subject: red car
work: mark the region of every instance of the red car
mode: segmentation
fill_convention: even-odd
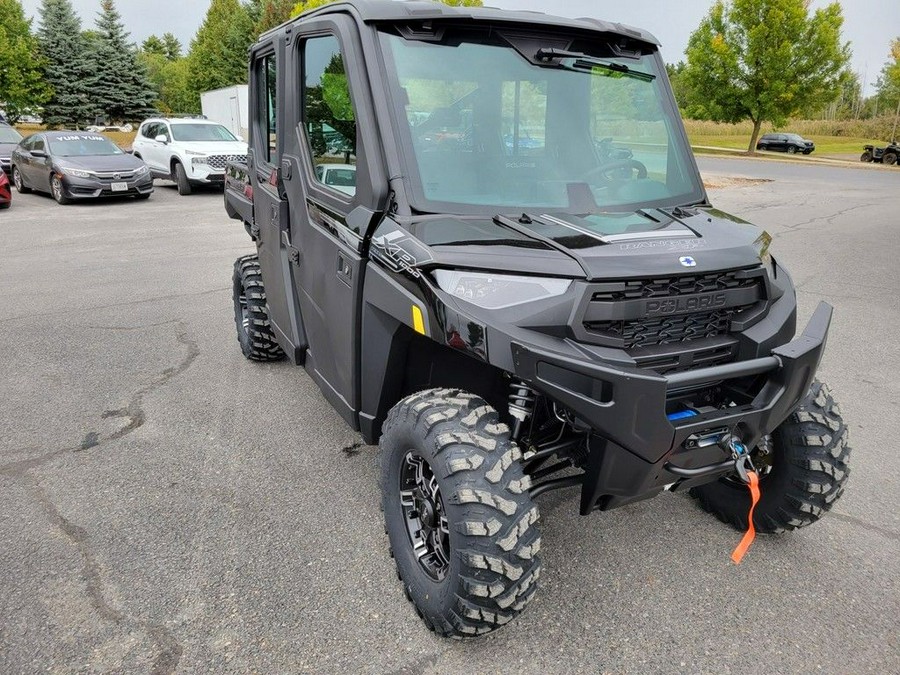
[[[11,189],[9,181],[4,171],[0,170],[0,209],[5,209],[10,207],[11,203]]]

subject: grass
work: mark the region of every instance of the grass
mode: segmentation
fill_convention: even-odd
[[[806,135],[804,137],[815,142],[816,148],[814,155],[860,155],[863,150],[863,146],[867,144],[884,145],[884,143],[871,139],[860,137],[845,137]],[[750,139],[750,135],[737,134],[715,135],[693,134],[689,133],[689,138],[692,146],[704,146],[734,149],[746,151]]]

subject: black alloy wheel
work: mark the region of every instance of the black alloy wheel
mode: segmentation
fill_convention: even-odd
[[[419,563],[428,576],[437,582],[445,579],[450,563],[450,538],[449,525],[437,479],[427,461],[411,449],[405,456],[400,468],[400,488],[399,492],[400,504],[405,519],[408,536]]]

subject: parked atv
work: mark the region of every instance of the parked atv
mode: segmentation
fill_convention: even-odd
[[[900,145],[894,142],[883,148],[871,145],[864,145],[864,151],[860,158],[860,162],[872,163],[882,163],[890,166],[897,164],[898,157],[900,157]]]
[[[823,302],[796,339],[796,294],[790,275],[771,255],[769,234],[711,207],[684,131],[655,38],[646,32],[603,21],[421,2],[357,1],[328,4],[262,35],[251,51],[250,149],[247,163],[228,166],[226,212],[243,223],[258,251],[237,260],[234,269],[234,311],[240,349],[249,360],[301,363],[340,415],[370,443],[380,444],[379,472],[386,531],[403,590],[426,625],[442,636],[461,637],[487,633],[513,620],[534,597],[541,568],[538,498],[554,490],[577,490],[580,514],[609,510],[666,492],[691,493],[704,509],[737,528],[776,533],[809,525],[824,515],[842,494],[848,475],[847,428],[830,389],[815,379],[833,310]],[[353,185],[329,186],[322,166],[354,165]]]

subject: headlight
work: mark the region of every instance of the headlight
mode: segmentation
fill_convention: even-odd
[[[204,156],[207,154],[206,153],[195,151],[189,150],[185,150],[185,155],[190,156]]]
[[[74,177],[85,178],[90,178],[94,175],[91,171],[69,168],[62,168],[62,171],[66,174]]]
[[[204,157],[193,157],[191,160],[192,165],[197,165],[206,164],[207,162],[207,157],[203,156]]]
[[[572,280],[549,278],[488,274],[461,271],[439,270],[434,273],[439,288],[450,294],[485,309],[501,309],[561,295],[569,289]]]
[[[138,177],[142,176],[148,173],[149,172],[149,168],[145,165],[140,167],[135,171],[135,176]]]

